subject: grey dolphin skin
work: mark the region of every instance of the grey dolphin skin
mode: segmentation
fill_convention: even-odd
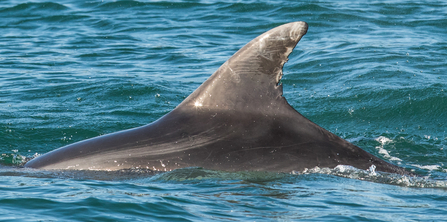
[[[294,22],[279,26],[257,37],[238,51],[219,68],[215,73],[173,110],[151,124],[106,135],[78,142],[55,150],[38,157],[26,163],[25,167],[44,169],[113,170],[138,168],[165,171],[188,167],[202,167],[206,169],[229,171],[261,171],[284,172],[301,171],[306,168],[323,167],[333,168],[339,165],[348,165],[361,169],[367,169],[374,165],[378,171],[402,174],[411,174],[402,168],[386,162],[380,159],[326,130],[307,119],[290,106],[283,96],[282,86],[279,82],[282,76],[282,69],[292,51],[302,37],[307,33],[308,25],[304,22]]]

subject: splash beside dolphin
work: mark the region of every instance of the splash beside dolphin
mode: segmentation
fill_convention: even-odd
[[[403,174],[408,174],[405,170],[382,160],[326,130],[307,119],[291,107],[283,96],[282,86],[279,82],[282,76],[282,69],[292,51],[300,39],[307,33],[308,25],[304,22],[294,22],[279,26],[257,37],[238,51],[227,61],[207,80],[172,111],[151,124],[82,141],[60,148],[38,157],[26,163],[25,167],[45,169],[112,170],[139,168],[166,171],[188,167],[202,167],[208,169],[230,171],[267,171],[282,172],[301,171],[306,168],[323,167],[333,168],[339,165],[349,165],[361,169],[367,169],[373,165],[380,171]]]

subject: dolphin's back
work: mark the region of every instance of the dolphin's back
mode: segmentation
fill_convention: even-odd
[[[294,47],[307,31],[307,24],[303,22],[294,22],[277,27],[257,37],[242,48],[221,66],[218,70],[175,109],[158,120],[148,125],[86,140],[63,147],[29,161],[25,167],[49,169],[83,169],[114,170],[132,168],[144,168],[162,171],[195,166],[218,170],[235,171],[245,170],[254,171],[269,171],[284,172],[299,171],[317,166],[333,168],[338,165],[349,165],[362,169],[367,169],[373,165],[380,171],[404,174],[406,171],[382,160],[324,129],[307,119],[291,107],[283,96],[282,86],[279,82],[282,76],[282,69]]]

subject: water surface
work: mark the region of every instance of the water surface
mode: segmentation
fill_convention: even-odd
[[[56,221],[60,220],[85,221],[199,221],[208,220],[287,221],[301,219],[308,221],[445,221],[447,205],[447,124],[447,5],[441,1],[338,1],[334,3],[323,1],[107,1],[24,1],[2,0],[0,7],[0,220]],[[309,119],[377,156],[421,175],[417,178],[360,171],[346,167],[334,169],[310,169],[302,174],[251,173],[247,172],[231,173],[209,171],[202,169],[184,169],[157,175],[148,172],[92,173],[49,172],[18,168],[24,157],[29,158],[77,141],[150,123],[173,109],[235,52],[252,39],[271,28],[292,21],[307,21],[310,29],[294,50],[284,68],[284,95],[292,106]]]

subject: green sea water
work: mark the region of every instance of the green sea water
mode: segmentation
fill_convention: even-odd
[[[301,219],[307,221],[447,221],[447,4],[443,1],[264,1],[38,1],[0,0],[0,221],[292,221]],[[363,171],[344,166],[333,169],[312,169],[295,174],[239,172],[231,173],[195,168],[157,174],[141,171],[103,172],[54,172],[20,168],[24,161],[62,146],[93,137],[147,124],[159,118],[177,106],[235,52],[255,37],[276,26],[292,21],[307,21],[310,29],[297,46],[284,67],[283,85],[285,97],[294,108],[315,123],[377,156],[416,173],[420,177],[409,177]]]

